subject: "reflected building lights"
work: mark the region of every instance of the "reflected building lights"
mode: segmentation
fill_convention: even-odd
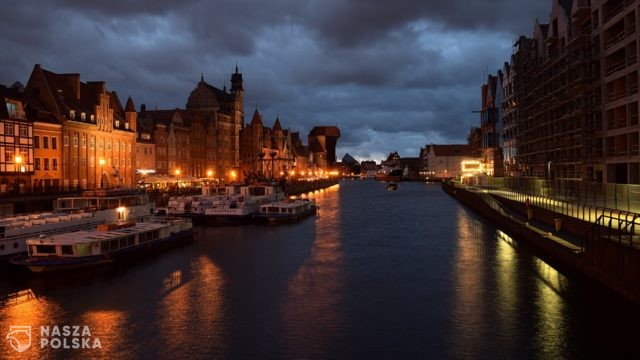
[[[343,320],[337,310],[338,304],[344,295],[344,285],[342,281],[343,258],[340,229],[334,225],[339,223],[340,213],[339,193],[337,187],[332,187],[324,191],[313,193],[317,203],[322,210],[322,216],[316,219],[315,239],[311,251],[311,257],[307,259],[289,281],[287,288],[288,293],[282,307],[283,325],[291,336],[287,336],[288,341],[284,345],[286,353],[293,354],[297,357],[309,356],[309,352],[300,350],[312,348],[321,359],[325,350],[331,346],[333,337],[340,338]],[[319,333],[327,333],[322,337],[313,336]],[[311,338],[313,343],[308,343]]]

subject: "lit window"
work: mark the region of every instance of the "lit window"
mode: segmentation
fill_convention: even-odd
[[[74,147],[78,147],[78,138],[79,137],[75,136],[73,138],[73,145]]]
[[[95,141],[92,137],[90,140],[90,147],[92,150],[95,146]]]
[[[115,121],[115,126],[116,128],[120,128],[120,121],[118,120]]]
[[[19,124],[19,136],[23,137],[27,137],[28,135],[28,128],[27,124]]]
[[[87,144],[86,138],[83,137],[82,140],[82,148],[86,148]]]
[[[64,136],[63,141],[64,146],[69,146],[69,140],[68,136]]]
[[[86,113],[82,112],[81,115],[81,119],[82,121],[86,121]]]
[[[70,110],[70,119],[75,119],[75,110]]]

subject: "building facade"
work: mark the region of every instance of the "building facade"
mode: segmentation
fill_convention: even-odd
[[[44,187],[46,187],[47,176],[46,171],[60,171],[61,189],[66,190],[99,188],[104,187],[130,187],[134,185],[135,143],[137,115],[130,97],[124,109],[116,93],[106,89],[106,84],[102,81],[82,83],[79,74],[59,74],[43,69],[39,65],[35,65],[25,90],[25,95],[41,107],[36,117],[46,122],[54,121],[62,126],[60,136],[41,134],[39,146],[46,150],[61,147],[61,158],[58,164],[54,154],[42,153],[41,164]],[[44,147],[48,137],[49,147]],[[47,159],[49,170],[45,170]]]

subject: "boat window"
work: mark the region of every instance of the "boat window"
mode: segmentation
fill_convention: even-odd
[[[111,251],[114,250],[118,249],[118,238],[109,240],[109,247]]]
[[[127,237],[127,245],[129,246],[133,246],[135,243],[135,236],[132,235]]]
[[[155,230],[154,232],[153,230],[153,239],[158,239],[160,236],[160,232],[159,230]]]
[[[140,243],[144,243],[148,241],[146,234],[148,233],[140,233],[139,236],[139,241]]]
[[[73,249],[71,245],[62,245],[61,248],[61,253],[64,255],[73,255]]]
[[[269,207],[268,210],[268,212],[277,213],[279,212],[279,208],[277,207]]]
[[[125,237],[123,237],[119,239],[119,248],[123,248],[128,246],[127,242],[127,238]]]
[[[80,256],[87,256],[91,255],[91,243],[84,243],[82,244],[77,244],[75,250],[76,251],[75,255]]]
[[[109,250],[109,244],[108,240],[103,240],[105,241],[101,241],[101,252],[104,253],[108,252]]]
[[[37,251],[36,252],[40,254],[55,254],[56,252],[55,246],[53,245],[37,245],[36,247]]]

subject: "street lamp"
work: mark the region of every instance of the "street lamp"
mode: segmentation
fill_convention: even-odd
[[[207,172],[207,176],[208,178],[212,178],[213,176],[213,172],[212,170],[208,170]]]
[[[102,158],[98,160],[101,167],[100,180],[100,188],[103,188],[103,180],[102,182],[104,171],[103,169],[105,164],[105,160]]]
[[[20,173],[22,169],[21,168],[21,164],[23,160],[21,155],[16,155],[14,160],[17,167],[18,175],[17,174],[18,187],[18,191],[20,194]]]

